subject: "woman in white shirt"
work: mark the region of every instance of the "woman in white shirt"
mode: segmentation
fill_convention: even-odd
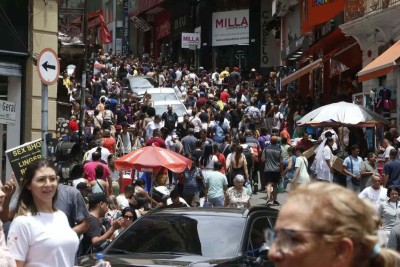
[[[294,177],[291,182],[291,189],[295,189],[298,185],[308,183],[310,182],[310,178],[308,172],[308,163],[307,159],[303,156],[304,148],[300,146],[296,148],[296,153],[295,172]]]
[[[382,203],[380,205],[377,212],[378,216],[381,221],[381,226],[386,235],[386,243],[388,240],[390,232],[394,226],[398,223],[399,219],[399,212],[400,207],[398,199],[399,195],[400,189],[396,187],[390,187],[387,191],[387,195],[389,198],[389,200]]]
[[[55,204],[57,197],[58,180],[55,169],[53,164],[45,159],[41,159],[29,165],[23,178],[21,185],[21,191],[18,200],[16,217],[11,224],[8,237],[7,244],[14,259],[18,267],[23,266],[39,266],[43,267],[64,266],[69,267],[74,266],[75,256],[79,243],[78,235],[70,228],[67,217],[63,212],[56,209]]]
[[[316,161],[316,171],[317,179],[328,182],[332,182],[333,180],[333,176],[332,161],[333,157],[332,148],[334,141],[332,138],[328,137],[321,144],[318,148],[315,161]]]

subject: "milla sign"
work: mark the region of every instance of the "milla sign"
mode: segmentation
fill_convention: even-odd
[[[180,47],[185,48],[190,48],[190,45],[195,46],[199,46],[200,44],[200,34],[198,33],[182,33],[182,38],[181,40],[182,46]]]
[[[222,12],[217,12],[213,13],[212,18],[212,45],[215,46],[233,45],[242,44],[249,44],[249,9],[244,10],[238,10]]]

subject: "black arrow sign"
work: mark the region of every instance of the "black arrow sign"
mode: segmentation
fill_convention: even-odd
[[[47,60],[46,62],[42,64],[42,66],[47,72],[49,68],[50,69],[55,70],[56,68],[57,67],[53,65],[49,65],[48,62]]]

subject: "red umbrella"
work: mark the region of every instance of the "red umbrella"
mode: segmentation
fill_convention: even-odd
[[[137,170],[141,172],[147,172],[156,173],[163,167],[164,167],[176,173],[180,173],[184,171],[187,166],[190,168],[192,163],[191,160],[173,151],[155,146],[147,146],[136,150],[130,153],[123,156],[115,161],[115,165],[118,170],[129,171],[133,169]]]

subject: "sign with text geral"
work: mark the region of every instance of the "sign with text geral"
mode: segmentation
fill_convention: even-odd
[[[212,46],[223,46],[227,45],[248,44],[249,42],[249,9],[243,10],[238,10],[222,12],[214,12],[212,15]]]
[[[25,173],[28,166],[29,165],[38,160],[42,158],[41,153],[42,140],[38,139],[13,148],[6,151],[6,154],[16,178],[19,184],[22,180],[22,178]]]
[[[200,34],[198,33],[186,33],[182,32],[181,41],[182,44],[181,45],[182,48],[190,48],[190,45],[199,46],[200,44]]]
[[[12,102],[4,101],[0,100],[0,124],[2,124],[15,125],[16,117],[16,103]]]

